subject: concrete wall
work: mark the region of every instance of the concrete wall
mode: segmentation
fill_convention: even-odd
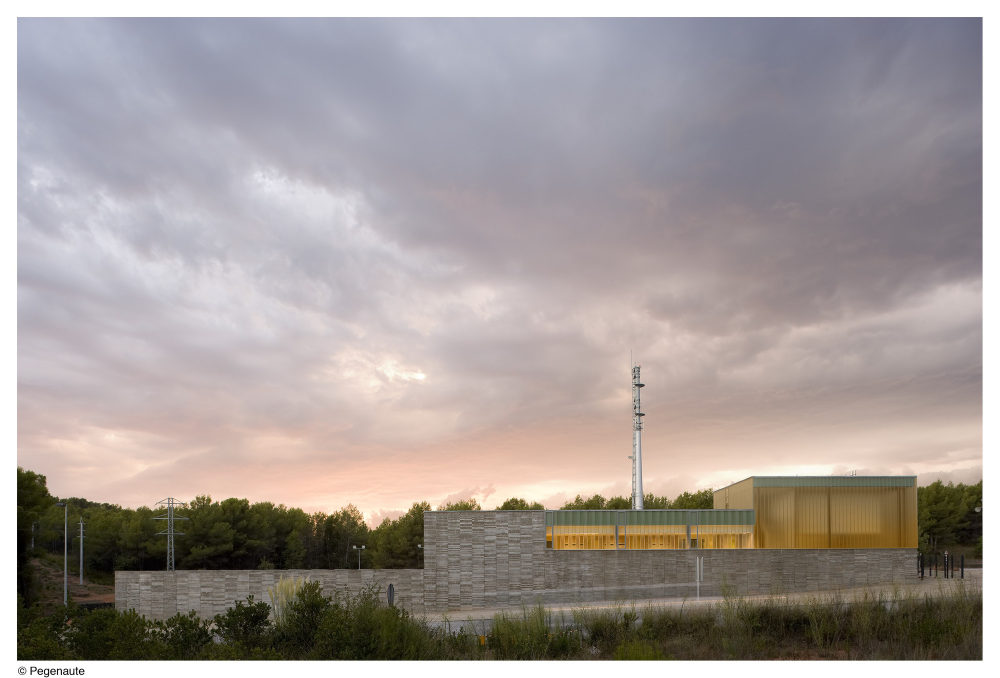
[[[269,601],[267,590],[281,577],[307,577],[320,582],[325,592],[342,591],[357,592],[372,584],[383,594],[389,583],[394,585],[396,603],[413,612],[437,612],[542,604],[573,603],[695,596],[695,557],[705,558],[701,595],[720,595],[728,591],[742,595],[821,591],[905,581],[916,577],[916,549],[728,549],[636,551],[586,551],[545,549],[545,517],[543,511],[469,511],[424,513],[424,570],[297,570],[116,572],[116,608],[133,609],[148,617],[161,619],[194,609],[203,617],[212,617],[252,593],[257,600]]]

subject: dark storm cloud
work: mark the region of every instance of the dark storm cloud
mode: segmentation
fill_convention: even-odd
[[[328,20],[20,20],[18,40],[19,457],[27,464],[61,454],[49,438],[72,440],[81,426],[156,434],[136,456],[197,449],[217,459],[256,458],[258,441],[271,434],[306,442],[287,453],[298,459],[378,456],[376,448],[564,418],[607,416],[626,395],[620,375],[630,347],[671,387],[661,395],[672,411],[750,419],[795,411],[816,422],[852,402],[870,402],[893,425],[930,418],[945,387],[971,422],[981,413],[981,22],[973,20]],[[837,395],[809,415],[808,396],[832,386]],[[461,476],[455,487],[487,487],[493,477]]]

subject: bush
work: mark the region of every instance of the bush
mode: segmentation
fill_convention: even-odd
[[[124,660],[159,659],[164,654],[162,644],[150,634],[150,622],[132,610],[121,612],[111,608],[103,608],[87,612],[82,610],[71,608],[68,623],[69,629],[66,634],[66,641],[74,658],[86,660]]]
[[[17,614],[17,660],[64,660],[73,658],[62,642],[62,633],[65,628],[65,618],[63,614],[46,617],[40,615],[37,607],[26,607],[19,594]]]
[[[578,622],[583,629],[597,656],[610,656],[616,648],[627,640],[632,639],[635,634],[638,615],[633,607],[625,608],[619,606],[611,610],[593,612],[585,611],[576,615]]]
[[[539,605],[531,610],[523,609],[521,618],[511,618],[503,614],[495,614],[487,644],[495,659],[528,660],[542,659],[546,657],[549,643],[549,619],[543,607]]]
[[[324,611],[315,636],[315,644],[309,656],[314,659],[380,659],[384,660],[397,659],[411,660],[439,658],[442,653],[441,638],[430,632],[426,625],[414,619],[403,609],[382,605],[375,589],[371,588],[355,596],[335,597]]]
[[[210,622],[200,619],[194,611],[190,611],[187,615],[178,614],[164,621],[153,623],[153,633],[157,635],[164,650],[164,659],[181,660],[197,659],[201,652],[212,643],[212,635],[210,629]]]
[[[307,581],[299,585],[292,599],[284,602],[280,622],[275,623],[275,642],[285,658],[300,658],[306,656],[313,648],[317,631],[324,614],[331,604],[331,600],[322,595],[320,583]]]
[[[215,632],[223,642],[234,646],[240,653],[248,658],[259,655],[261,650],[270,646],[272,627],[269,620],[270,606],[265,602],[254,602],[252,594],[245,601],[235,601],[235,607],[227,609],[225,613],[219,614],[214,617]]]

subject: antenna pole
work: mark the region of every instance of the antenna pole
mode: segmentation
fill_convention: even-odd
[[[645,385],[640,382],[640,365],[634,363],[631,368],[632,376],[633,410],[633,450],[632,461],[633,465],[632,508],[636,510],[643,510],[641,439],[641,434],[643,427],[642,418],[645,414],[641,412],[640,399],[640,389]]]

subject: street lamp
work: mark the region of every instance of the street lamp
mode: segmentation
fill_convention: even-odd
[[[361,552],[366,548],[365,544],[359,547],[356,545],[352,545],[352,549],[356,550],[358,553],[358,569],[361,570]]]
[[[68,606],[68,506],[67,502],[58,502],[54,505],[64,507],[64,592],[64,606]]]
[[[417,544],[416,548],[419,550],[419,554],[422,554],[422,552],[424,548],[422,544]],[[418,562],[420,559],[418,555],[418,557]]]

